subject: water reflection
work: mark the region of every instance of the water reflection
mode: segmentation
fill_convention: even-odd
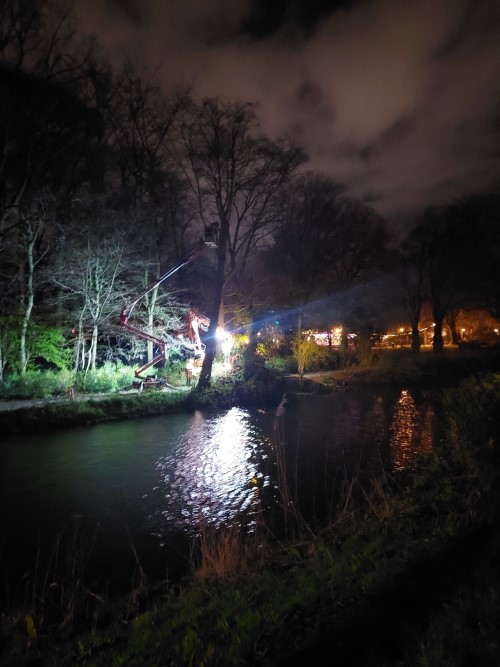
[[[392,421],[390,427],[390,447],[393,470],[402,470],[415,464],[417,457],[432,450],[433,426],[434,411],[427,402],[420,410],[417,406],[414,399],[408,390],[403,390],[395,406]]]
[[[62,533],[75,514],[84,517],[85,526],[102,526],[88,573],[97,579],[119,579],[130,586],[130,540],[135,544],[142,564],[154,578],[183,572],[189,547],[189,535],[202,522],[218,525],[237,521],[251,527],[261,508],[278,517],[275,469],[271,443],[276,406],[268,410],[244,410],[236,408],[216,414],[179,414],[50,433],[2,438],[0,449],[0,545],[4,545],[0,567],[0,584],[10,578],[15,582],[31,569],[42,547],[49,559],[54,537]],[[398,469],[413,464],[418,454],[431,451],[433,438],[439,437],[440,407],[430,394],[371,389],[302,396],[286,405],[283,440],[293,490],[297,490],[300,508],[307,520],[330,515],[341,480],[379,470],[380,463]]]
[[[196,412],[189,426],[173,451],[155,463],[159,474],[159,483],[154,492],[157,501],[151,518],[158,535],[165,535],[171,527],[188,529],[203,522],[218,525],[232,521],[243,512],[249,524],[260,506],[260,490],[271,482],[262,469],[262,462],[267,459],[268,442],[253,424],[248,411],[236,407],[225,413],[206,418],[201,412]]]

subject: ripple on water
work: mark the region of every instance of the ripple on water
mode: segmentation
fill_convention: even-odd
[[[245,523],[243,515],[253,516],[260,509],[260,489],[270,484],[269,476],[261,470],[262,464],[267,458],[266,448],[270,445],[259,431],[251,423],[248,411],[234,407],[225,414],[206,417],[197,412],[190,426],[180,438],[174,450],[156,462],[159,481],[152,493],[158,500],[152,504],[155,509],[150,516],[155,532],[164,534],[173,528],[187,530],[208,523],[217,526],[236,521]]]

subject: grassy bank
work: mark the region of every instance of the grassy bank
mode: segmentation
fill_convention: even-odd
[[[158,415],[188,409],[188,398],[186,392],[178,392],[165,393],[159,392],[151,392],[143,396],[138,394],[128,395],[113,395],[97,397],[87,396],[82,397],[76,396],[74,400],[63,399],[52,402],[0,412],[0,429],[4,435],[38,432],[43,430],[64,429],[76,426],[89,425],[109,421],[113,421]]]
[[[334,388],[345,385],[363,384],[402,387],[452,387],[472,375],[476,376],[491,372],[500,372],[500,349],[464,350],[451,348],[438,355],[429,350],[423,351],[417,354],[408,349],[386,350],[375,350],[367,363],[358,362],[355,357],[352,364],[347,357],[342,367],[333,371],[322,381],[327,387]]]
[[[498,528],[500,490],[498,424],[500,381],[491,375],[480,380],[471,379],[446,394],[447,437],[417,469],[393,475],[382,472],[367,488],[351,479],[327,525],[306,525],[293,508],[293,499],[287,495],[287,479],[280,482],[288,535],[278,539],[262,521],[253,535],[245,536],[232,529],[213,531],[203,528],[193,546],[192,577],[182,585],[160,584],[153,588],[142,577],[128,598],[114,602],[97,597],[90,588],[80,587],[77,596],[66,599],[59,617],[40,606],[19,609],[3,619],[0,647],[5,665],[251,665],[337,664],[342,665],[500,665],[498,630],[500,626],[500,533]]]
[[[74,399],[63,398],[43,400],[38,404],[0,412],[0,431],[5,435],[38,432],[42,430],[61,429],[110,421],[115,421],[154,416],[198,409],[222,409],[234,406],[273,403],[278,402],[285,388],[283,379],[269,377],[262,384],[257,380],[222,379],[203,392],[182,387],[166,391],[149,389],[140,393],[102,394],[97,396],[76,394]]]
[[[453,387],[465,378],[495,371],[500,372],[500,351],[493,349],[466,351],[451,348],[441,355],[426,352],[416,355],[409,350],[376,350],[366,363],[361,363],[354,354],[345,354],[339,368],[336,360],[339,353],[323,354],[321,370],[314,367],[299,386],[298,377],[288,376],[289,364],[270,364],[266,369],[258,365],[251,374],[217,378],[210,389],[200,392],[184,386],[179,372],[174,377],[175,383],[169,391],[146,390],[141,393],[123,391],[131,383],[130,368],[111,369],[107,366],[93,373],[77,378],[68,373],[40,372],[0,385],[0,399],[14,408],[16,400],[36,399],[37,404],[15,409],[0,411],[0,431],[5,435],[52,429],[61,429],[110,421],[152,416],[196,409],[269,404],[279,401],[283,392],[306,391],[330,391],[358,385],[404,387]],[[74,383],[74,400],[67,399],[67,390]]]

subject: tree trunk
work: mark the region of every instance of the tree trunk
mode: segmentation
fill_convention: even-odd
[[[219,238],[217,270],[215,291],[211,309],[209,314],[210,322],[204,357],[198,385],[199,389],[204,389],[210,387],[212,368],[216,351],[216,332],[218,323],[223,291],[226,256],[226,248],[228,240],[229,230],[229,223],[225,220],[221,227]]]
[[[157,302],[158,286],[153,289],[147,302],[147,323],[146,330],[149,334],[153,334],[154,315],[156,303]],[[152,361],[154,354],[154,347],[152,341],[147,341],[147,361]]]
[[[6,363],[4,359],[3,348],[3,344],[2,331],[0,327],[0,381],[3,381],[3,374]]]
[[[435,327],[434,325],[433,346],[433,351],[436,353],[440,353],[443,351],[444,343],[443,339],[442,330],[444,315],[440,313],[438,314],[434,313],[434,319]]]
[[[31,315],[34,303],[33,279],[34,275],[34,259],[33,254],[37,233],[32,234],[27,246],[27,296],[25,308],[21,326],[20,341],[21,374],[25,375],[28,362],[28,354],[26,342],[27,334],[27,330]]]
[[[456,323],[457,325],[458,310],[452,310],[447,315],[446,319],[450,332],[451,344],[458,345],[460,341],[460,337],[457,328]]]
[[[340,351],[343,352],[347,352],[348,348],[348,341],[347,328],[344,323],[342,325],[341,342],[340,347]]]
[[[82,352],[84,348],[83,327],[83,312],[80,312],[78,319],[77,332],[77,338],[75,342],[75,346],[73,354],[74,362],[74,371],[77,372],[80,366],[80,356],[82,353],[81,362],[81,366],[83,370],[84,364],[84,358]]]
[[[98,327],[97,323],[93,323],[92,334],[91,347],[89,352],[90,358],[90,369],[95,372],[96,369],[96,357],[97,353],[98,331]]]
[[[147,311],[147,323],[146,330],[149,334],[153,334],[154,314],[157,301],[159,286],[157,285],[147,296],[145,300]],[[152,360],[154,356],[154,347],[152,341],[147,341],[147,360],[148,362]],[[157,280],[161,277],[160,266],[160,262],[156,261],[156,278]],[[149,273],[147,267],[145,270],[145,286],[147,286],[149,282]]]
[[[411,322],[411,347],[412,351],[416,352],[420,352],[421,344],[420,339],[420,335],[418,325],[418,319],[417,322]]]

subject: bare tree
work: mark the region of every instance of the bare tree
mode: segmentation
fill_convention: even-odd
[[[185,237],[193,216],[189,200],[189,190],[175,172],[167,148],[173,124],[182,96],[171,98],[166,96],[155,83],[153,75],[145,72],[140,74],[128,63],[116,81],[105,109],[105,113],[109,130],[107,141],[112,153],[112,160],[116,163],[120,179],[120,201],[130,225],[131,241],[143,259],[140,275],[137,275],[137,286],[145,286],[161,276],[166,264],[179,259],[186,252]],[[147,310],[147,330],[152,334],[154,317],[158,299],[158,287],[145,295],[144,304]],[[148,341],[148,360],[153,359],[153,343]],[[130,267],[137,266],[132,258]]]
[[[99,115],[87,105],[87,93],[95,67],[92,55],[94,46],[90,43],[83,45],[77,36],[76,25],[68,3],[39,0],[4,0],[0,7],[0,135],[0,236],[4,236],[23,223],[18,210],[26,196],[29,200],[38,187],[43,187],[55,179],[69,183],[77,170],[84,154],[101,130]]]
[[[183,105],[171,153],[195,197],[199,222],[207,229],[214,225],[217,230],[216,266],[213,284],[213,298],[209,313],[210,323],[206,352],[198,386],[202,388],[209,386],[215,352],[215,332],[218,324],[225,283],[230,279],[243,276],[248,257],[255,245],[266,235],[270,221],[271,200],[303,158],[302,152],[286,143],[274,144],[259,136],[257,119],[253,104],[231,103],[216,99],[205,99],[200,105],[188,99]]]
[[[23,292],[23,298],[21,303],[22,311],[22,317],[20,335],[20,359],[21,373],[25,373],[27,368],[29,357],[29,351],[26,344],[28,327],[31,317],[35,301],[35,270],[37,265],[41,259],[40,253],[37,253],[36,247],[43,233],[44,228],[46,224],[46,210],[45,212],[40,204],[31,213],[23,226],[22,232],[19,239],[24,242],[25,258],[25,264]]]
[[[346,196],[341,185],[322,175],[308,173],[297,178],[288,188],[281,207],[282,216],[276,230],[275,245],[269,253],[277,283],[284,288],[281,298],[288,305],[297,305],[303,308],[313,299],[321,299],[322,310],[329,308],[336,311],[337,319],[347,325],[359,309],[359,297],[353,288],[370,280],[382,265],[387,237],[384,221],[371,209]],[[345,336],[348,326],[343,326]]]
[[[77,323],[78,337],[75,352],[75,369],[79,368],[96,370],[97,346],[100,332],[104,326],[109,327],[111,318],[117,318],[123,303],[123,288],[120,282],[125,244],[122,234],[118,232],[104,237],[96,236],[87,231],[83,236],[87,240],[80,246],[73,245],[67,253],[60,253],[54,275],[54,282],[72,302],[71,308]]]
[[[426,265],[428,257],[428,246],[429,240],[424,228],[414,228],[402,245],[400,254],[402,262],[402,282],[404,291],[403,304],[409,318],[412,333],[411,345],[412,351],[419,352],[421,347],[419,328],[420,316],[425,294]]]
[[[19,69],[25,64],[25,60],[34,52],[38,52],[41,45],[41,34],[43,23],[42,12],[47,3],[42,0],[27,0],[23,3],[19,0],[4,0],[0,5],[0,61],[4,64],[8,64],[11,68]]]

